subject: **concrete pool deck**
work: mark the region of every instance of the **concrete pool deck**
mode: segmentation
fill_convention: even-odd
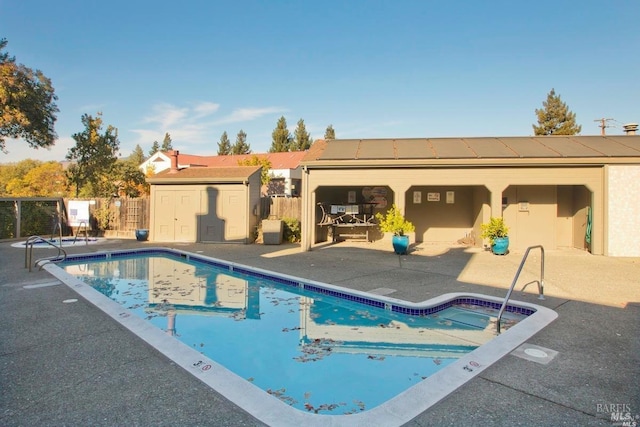
[[[230,426],[265,425],[219,395],[135,336],[46,272],[24,270],[24,251],[0,242],[0,377],[0,424],[8,426],[29,425],[193,425]],[[412,420],[406,426],[449,425],[613,425],[612,417],[629,415],[636,423],[640,414],[640,258],[605,258],[575,250],[546,251],[545,300],[539,302],[535,283],[520,293],[522,285],[539,277],[539,252],[532,251],[512,298],[554,309],[560,317],[528,341],[533,349],[543,348],[558,352],[547,364],[523,356],[523,351],[513,352]],[[504,298],[524,253],[515,251],[503,258],[478,249],[429,245],[416,246],[409,256],[396,256],[385,243],[345,242],[316,246],[312,252],[301,253],[297,245],[262,245],[158,244],[128,240],[110,240],[104,244],[68,249],[72,254],[150,246],[166,246],[363,291],[384,292],[391,297],[417,302],[448,292],[475,292]],[[53,254],[47,249],[35,249],[34,259]]]

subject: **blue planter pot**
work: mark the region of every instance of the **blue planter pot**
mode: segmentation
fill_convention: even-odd
[[[136,230],[135,231],[135,236],[138,241],[146,241],[148,238],[149,234],[149,230],[147,229],[138,229]]]
[[[394,235],[392,239],[392,243],[394,250],[395,254],[406,254],[408,250],[409,244],[409,236],[403,235],[404,236]]]
[[[494,239],[494,243],[491,247],[492,252],[497,255],[504,255],[508,253],[509,242],[509,238],[508,236],[506,237],[499,237]]]

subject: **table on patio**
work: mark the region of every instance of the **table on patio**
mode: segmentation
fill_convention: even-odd
[[[364,238],[371,242],[369,232],[378,225],[374,222],[375,217],[373,213],[373,204],[350,204],[344,205],[330,204],[328,210],[323,203],[318,203],[322,211],[322,218],[318,225],[330,227],[332,232],[332,241],[336,242],[339,237],[360,238]]]

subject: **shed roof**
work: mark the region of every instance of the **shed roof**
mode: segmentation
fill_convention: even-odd
[[[180,169],[176,172],[172,172],[168,170],[163,171],[147,179],[150,184],[201,183],[242,183],[247,181],[255,174],[260,172],[262,166],[236,166],[234,167],[192,167]]]
[[[386,162],[413,164],[454,164],[458,162],[471,163],[485,163],[525,162],[535,160],[551,163],[574,163],[578,162],[591,163],[611,163],[615,159],[631,160],[635,163],[640,161],[640,136],[619,136],[555,136],[507,137],[437,138],[377,139],[357,139],[317,140],[302,160],[302,165],[363,164]]]

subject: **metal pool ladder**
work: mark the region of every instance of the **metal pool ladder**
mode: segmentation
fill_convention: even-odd
[[[543,245],[535,245],[527,248],[522,260],[513,280],[497,316],[497,333],[501,333],[501,319],[516,283],[523,268],[531,249],[539,248],[541,252],[541,268],[540,279],[535,281],[537,283],[539,294],[538,299],[544,300],[544,273],[545,255]],[[523,288],[523,289],[530,283],[528,283]]]
[[[58,249],[58,253],[56,256],[44,258],[38,261],[58,262],[62,262],[66,259],[67,255],[66,251],[62,247],[62,243],[60,243],[60,246],[56,245],[50,241],[36,235],[35,235],[28,238],[25,244],[25,268],[29,267],[28,268],[30,273],[32,270],[32,262],[33,244],[36,242],[43,242]]]

